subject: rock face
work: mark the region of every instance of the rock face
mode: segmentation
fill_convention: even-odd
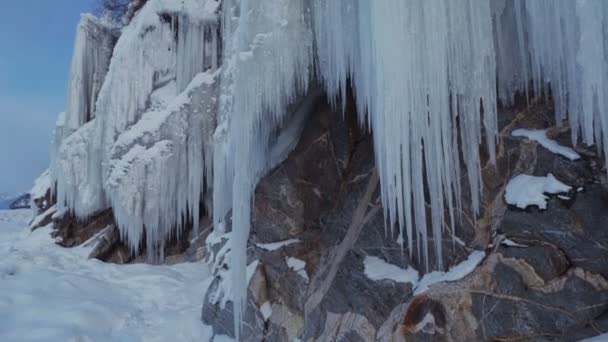
[[[375,171],[372,137],[357,125],[353,109],[348,107],[341,121],[327,104],[320,105],[302,135],[298,146],[283,163],[261,181],[256,190],[248,259],[255,267],[249,285],[249,298],[241,339],[249,341],[284,341],[299,338],[304,341],[339,341],[404,340],[437,341],[492,340],[572,340],[608,331],[608,186],[602,164],[593,150],[579,149],[582,160],[571,161],[548,151],[534,142],[509,136],[514,128],[547,128],[553,124],[550,107],[541,103],[525,108],[503,110],[497,164],[484,167],[484,203],[479,218],[472,217],[468,205],[468,194],[463,194],[462,220],[457,220],[455,244],[447,223],[444,234],[444,264],[457,265],[476,249],[485,251],[487,256],[470,275],[456,281],[439,283],[414,297],[415,281],[371,280],[364,272],[364,258],[373,256],[405,269],[410,265],[425,274],[425,265],[419,261],[416,241],[411,252],[396,243],[397,233],[386,227],[380,200],[378,178]],[[512,176],[522,173],[543,176],[549,172],[575,189],[568,199],[550,198],[547,210],[510,208],[503,200],[505,185]],[[215,334],[234,336],[231,302],[222,304],[222,277],[218,275],[206,295],[202,311],[203,322],[213,326]],[[552,137],[564,145],[569,145],[569,131],[555,128],[551,130]],[[213,250],[217,253],[226,241],[222,239]],[[267,245],[286,240],[283,245]]]
[[[126,244],[122,241],[111,208],[97,214],[85,221],[79,220],[69,213],[59,213],[51,210],[42,214],[40,222],[31,228],[35,229],[44,226],[52,222],[54,228],[52,236],[61,247],[72,247],[85,244],[94,247],[88,258],[95,258],[103,261],[120,264],[135,262],[158,262],[158,260],[147,260],[144,247],[136,253],[132,253]],[[169,241],[165,247],[166,258],[164,262],[170,263],[199,260],[203,257],[195,253],[202,243],[189,244],[192,239],[191,234],[184,234],[179,238],[175,238]]]
[[[25,209],[30,208],[30,194],[24,194],[16,197],[12,196],[5,196],[0,193],[0,210],[4,210],[9,209],[7,210]]]

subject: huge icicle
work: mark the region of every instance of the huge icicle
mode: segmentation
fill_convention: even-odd
[[[52,159],[56,160],[62,143],[69,136],[87,122],[93,119],[95,115],[95,103],[107,72],[113,48],[117,38],[116,28],[108,21],[86,14],[81,16],[77,31],[71,67],[67,106],[66,112],[60,114],[57,120],[54,136],[53,155]],[[55,167],[51,167],[53,183],[58,180]]]
[[[232,229],[231,247],[232,285],[236,288],[233,299],[235,318],[235,326],[239,326],[246,298],[245,270],[246,266],[246,248],[250,227],[251,199],[258,180],[268,168],[271,161],[269,152],[275,129],[288,117],[288,106],[295,102],[296,98],[307,90],[310,77],[309,70],[312,63],[312,32],[307,21],[306,0],[245,0],[237,4],[224,3],[224,20],[229,21],[234,13],[240,12],[238,27],[228,27],[234,33],[227,38],[224,65],[228,70],[229,93],[224,95],[222,109],[230,111],[220,116],[230,121],[221,124],[228,125],[228,136],[223,147],[226,152],[215,157],[230,158],[230,162],[219,160],[215,162],[233,169],[216,171],[214,182],[214,198],[224,210],[230,209],[226,206],[226,189],[231,193],[232,205]],[[227,212],[216,212],[215,222],[217,227],[222,226]]]

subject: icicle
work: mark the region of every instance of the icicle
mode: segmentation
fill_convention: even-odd
[[[91,15],[83,15],[78,27],[71,69],[71,74],[68,95],[68,107],[66,113],[65,121],[68,129],[74,131],[95,116],[95,104],[109,65],[116,37],[114,32],[115,28],[109,24]]]
[[[312,64],[312,33],[309,26],[305,1],[279,0],[244,0],[238,5],[241,17],[226,45],[225,55],[228,60],[224,62],[229,69],[226,102],[221,108],[231,112],[219,116],[229,117],[229,135],[225,141],[223,157],[233,159],[229,162],[220,160],[215,165],[233,166],[232,171],[225,170],[221,175],[216,174],[214,189],[215,206],[219,205],[226,212],[226,193],[218,193],[231,185],[232,205],[231,269],[232,283],[235,288],[233,301],[237,339],[240,335],[240,323],[245,306],[246,292],[245,272],[246,262],[246,244],[249,237],[251,202],[256,183],[272,162],[267,157],[274,129],[284,121],[288,107],[297,97],[308,89],[309,69]],[[225,4],[224,22],[230,21],[236,8]],[[222,176],[232,174],[235,178],[227,179]],[[213,220],[223,220],[217,217]]]
[[[62,175],[58,174],[57,161],[63,141],[83,125],[95,117],[95,102],[106,75],[116,38],[116,30],[111,24],[88,14],[82,15],[78,25],[71,67],[70,78],[68,90],[67,111],[59,115],[54,132],[51,165],[52,183],[57,182]],[[53,191],[57,190],[52,186]]]
[[[568,118],[571,129],[573,145],[577,143],[580,135],[583,142],[589,145],[597,144],[606,154],[606,131],[608,127],[607,104],[604,99],[608,88],[608,72],[605,61],[608,57],[606,38],[608,3],[601,0],[562,0],[510,1],[494,0],[495,36],[499,52],[497,65],[500,94],[511,93],[513,89],[509,86],[508,74],[513,71],[507,52],[516,50],[520,57],[517,67],[524,72],[520,79],[524,87],[532,80],[536,96],[540,96],[541,90],[546,93],[550,85],[555,108],[556,120],[558,124],[564,119]],[[515,18],[516,30],[513,30],[513,21],[511,17]]]
[[[340,96],[344,102],[348,79],[353,82],[361,121],[369,120],[374,133],[377,166],[381,176],[383,200],[390,225],[399,224],[401,237],[405,229],[411,253],[414,237],[420,241],[427,270],[429,266],[426,202],[430,203],[435,256],[440,269],[442,265],[442,231],[445,201],[453,213],[453,192],[460,197],[458,144],[461,139],[475,213],[478,209],[481,188],[479,146],[482,142],[482,126],[485,127],[487,148],[493,161],[496,132],[494,41],[485,32],[492,32],[491,10],[488,3],[480,5],[471,0],[461,0],[453,4],[438,0],[389,3],[342,0],[332,2],[314,1],[312,11],[318,58],[316,72],[334,103]],[[267,166],[268,142],[272,127],[283,122],[286,107],[305,86],[310,76],[307,72],[313,64],[307,47],[310,40],[307,12],[299,1],[274,5],[272,16],[268,16],[267,1],[257,2],[255,7],[245,0],[234,7],[226,7],[224,17],[232,18],[236,7],[241,14],[229,33],[231,38],[226,44],[226,70],[220,129],[216,133],[216,173],[214,190],[215,222],[221,226],[229,209],[227,198],[232,197],[232,226],[234,231],[231,239],[233,284],[243,284],[246,245],[250,226],[251,197],[259,178]],[[236,331],[245,305],[246,286],[234,292]],[[460,139],[457,138],[457,122],[461,129]],[[425,197],[425,182],[431,195]],[[227,187],[233,189],[228,197]]]
[[[172,101],[166,109],[147,113],[134,125],[118,138],[112,149],[108,175],[104,182],[104,188],[108,194],[123,239],[128,242],[132,252],[137,252],[145,229],[147,246],[150,258],[162,257],[162,243],[174,233],[179,237],[185,225],[191,222],[196,237],[199,231],[199,211],[201,195],[207,195],[212,177],[208,170],[212,169],[211,137],[216,127],[215,118],[218,103],[217,99],[219,71],[198,74],[185,91]]]

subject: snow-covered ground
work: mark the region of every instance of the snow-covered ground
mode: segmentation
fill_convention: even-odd
[[[0,341],[206,341],[210,339],[211,329],[203,325],[200,319],[203,295],[209,282],[209,269],[204,263],[189,263],[170,266],[155,266],[142,264],[128,265],[115,265],[87,259],[88,249],[82,248],[66,249],[55,245],[49,235],[52,229],[48,226],[31,233],[27,227],[32,215],[30,210],[0,211]]]

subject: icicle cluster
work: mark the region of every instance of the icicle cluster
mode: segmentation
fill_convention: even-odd
[[[227,38],[224,67],[228,68],[229,82],[225,89],[229,91],[222,99],[222,109],[230,111],[220,116],[225,119],[220,129],[227,129],[228,136],[222,142],[226,144],[215,157],[217,164],[230,169],[216,171],[214,179],[214,205],[218,206],[215,212],[214,222],[216,227],[223,227],[228,209],[232,208],[232,227],[235,232],[230,239],[231,247],[232,283],[234,287],[235,324],[239,323],[245,300],[247,284],[245,280],[246,246],[250,228],[251,197],[259,179],[271,164],[270,152],[275,130],[288,118],[288,106],[296,101],[299,95],[307,91],[313,57],[312,48],[312,31],[307,19],[306,0],[250,0],[236,4],[224,3],[225,18],[231,18],[234,13],[241,13],[237,26],[228,29],[235,31]],[[216,158],[226,158],[230,161],[220,160]]]
[[[108,174],[104,181],[104,188],[107,193],[123,238],[128,241],[133,252],[137,251],[145,230],[147,251],[159,254],[152,256],[163,259],[164,243],[173,234],[181,235],[185,224],[192,224],[195,234],[199,232],[200,198],[209,191],[209,184],[205,185],[204,179],[212,180],[212,159],[211,138],[215,129],[215,115],[217,111],[217,81],[219,72],[209,72],[198,74],[185,91],[172,101],[166,109],[147,113],[131,128],[119,136],[112,149]]]
[[[515,89],[525,90],[526,95],[530,96],[529,81],[533,80],[532,89],[537,96],[550,89],[555,105],[556,119],[558,123],[567,118],[571,127],[573,144],[578,143],[580,137],[585,144],[592,145],[596,143],[606,156],[608,145],[608,103],[605,99],[608,94],[608,2],[600,0],[555,0],[519,1],[493,0],[493,6],[500,98],[509,103]]]
[[[81,16],[77,31],[71,69],[71,74],[68,92],[67,110],[58,116],[53,139],[53,161],[58,154],[63,140],[87,122],[93,119],[95,115],[95,103],[107,72],[113,48],[117,38],[116,28],[109,22],[87,14]],[[53,181],[57,181],[57,175],[52,175]],[[52,166],[51,170],[56,169]]]
[[[454,209],[461,207],[461,162],[465,167],[474,214],[479,211],[482,186],[479,147],[486,144],[490,161],[494,162],[497,133],[496,107],[497,95],[508,104],[518,88],[528,92],[528,81],[532,80],[536,95],[549,83],[556,103],[557,121],[569,117],[575,143],[580,132],[585,143],[605,143],[608,120],[604,98],[606,94],[606,23],[608,4],[600,0],[574,1],[519,1],[429,0],[395,2],[348,0],[280,3],[272,9],[264,2],[241,0],[224,7],[224,16],[231,19],[230,28],[224,31],[225,57],[227,66],[220,117],[227,123],[216,135],[216,166],[222,166],[216,172],[214,202],[221,209],[215,212],[216,227],[221,227],[227,212],[231,207],[234,232],[231,239],[234,256],[231,260],[235,284],[244,284],[245,250],[248,235],[252,193],[266,162],[268,127],[279,126],[288,113],[287,105],[306,88],[307,80],[314,75],[321,80],[330,99],[344,108],[346,88],[351,85],[355,92],[360,123],[369,125],[374,132],[376,160],[382,185],[382,196],[389,227],[398,227],[401,244],[407,236],[408,251],[412,253],[416,240],[418,255],[429,266],[427,227],[429,222],[438,266],[442,268],[442,230],[446,219],[454,229]],[[245,293],[245,288],[235,292],[235,322],[239,321]]]
[[[425,200],[431,203],[431,218],[436,256],[441,263],[441,238],[445,201],[452,210],[454,206],[453,194],[460,198],[459,140],[464,140],[464,153],[476,209],[480,187],[479,146],[482,142],[481,127],[485,126],[488,132],[487,146],[493,152],[496,127],[493,38],[478,32],[493,30],[489,4],[479,6],[468,0],[452,2],[438,1],[391,2],[345,1],[319,1],[308,9],[306,2],[294,1],[280,2],[240,1],[238,10],[224,6],[226,11],[242,13],[227,45],[232,47],[224,53],[229,61],[233,59],[234,86],[226,88],[230,123],[227,153],[215,158],[232,158],[229,162],[216,159],[216,166],[222,163],[235,167],[231,172],[216,171],[214,204],[223,203],[222,208],[232,208],[232,263],[234,284],[244,284],[245,250],[249,229],[251,199],[261,171],[266,170],[269,129],[280,124],[289,113],[286,108],[306,87],[315,70],[331,98],[344,100],[348,80],[355,88],[361,120],[367,120],[374,131],[377,163],[381,175],[383,199],[392,225],[396,223],[406,231],[411,252],[412,242],[416,236],[424,252],[424,259],[428,260]],[[244,288],[235,292],[235,322],[239,322],[246,292]],[[226,181],[221,175],[232,177],[232,206],[226,206]],[[219,227],[226,213],[213,218]],[[424,179],[428,185],[431,197],[425,198]],[[312,54],[312,46],[316,46],[317,60]],[[480,98],[485,104],[483,118]],[[463,129],[458,137],[457,124]]]
[[[344,92],[349,79],[354,87],[361,122],[365,122],[365,114],[370,113],[367,119],[374,133],[376,157],[382,186],[382,196],[390,228],[398,223],[400,242],[407,234],[408,250],[412,252],[414,239],[419,240],[418,253],[421,249],[428,266],[426,202],[430,202],[432,230],[436,257],[441,268],[441,233],[446,203],[450,213],[460,203],[460,160],[458,146],[462,146],[462,152],[467,169],[474,210],[479,208],[479,194],[481,189],[479,151],[482,140],[481,128],[486,127],[486,142],[492,158],[496,136],[495,82],[494,78],[495,60],[492,37],[484,33],[492,30],[489,4],[467,0],[449,1],[408,1],[404,2],[332,1],[317,0],[314,4],[313,18],[319,57],[319,72],[329,95],[345,99]],[[425,181],[430,195],[425,198]],[[453,225],[453,214],[449,214]]]
[[[57,178],[58,203],[82,219],[108,207],[112,207],[121,233],[133,252],[138,251],[145,235],[146,246],[149,256],[162,256],[165,240],[174,234],[179,235],[186,224],[191,224],[198,233],[201,195],[208,190],[212,167],[211,138],[215,129],[215,115],[217,111],[218,48],[219,0],[191,0],[178,2],[167,0],[149,0],[122,31],[114,49],[108,71],[96,101],[70,107],[66,115],[60,117],[60,121],[70,122],[72,108],[83,118],[81,124],[92,119],[59,144],[58,152],[53,159],[53,168]],[[73,89],[83,89],[89,85],[73,68],[71,83]],[[70,93],[76,100],[81,95]]]

